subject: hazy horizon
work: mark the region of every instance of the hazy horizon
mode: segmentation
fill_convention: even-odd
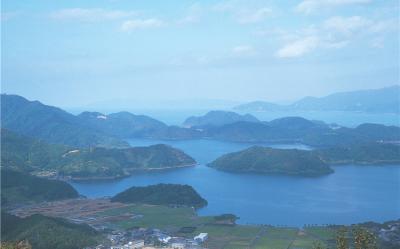
[[[94,1],[37,1],[33,4],[25,1],[12,1],[2,2],[1,18],[2,32],[2,93],[16,94],[51,105],[63,107],[83,107],[106,101],[132,99],[143,105],[154,103],[161,105],[167,102],[188,102],[221,100],[240,103],[259,100],[281,103],[291,102],[307,96],[321,97],[338,92],[380,88],[399,84],[399,52],[398,1],[316,1],[312,0],[284,1],[225,1],[219,0],[155,3],[144,1],[106,0]]]

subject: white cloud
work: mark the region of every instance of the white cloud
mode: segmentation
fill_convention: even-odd
[[[298,57],[303,55],[315,49],[319,44],[319,38],[315,36],[310,36],[303,38],[299,39],[287,44],[277,51],[276,56],[280,58],[285,58]]]
[[[370,25],[369,30],[370,32],[375,33],[381,33],[393,31],[398,32],[399,26],[399,24],[398,19],[389,19],[387,20],[383,20],[374,22]]]
[[[50,14],[50,18],[61,20],[74,20],[78,21],[91,22],[107,20],[112,20],[130,17],[136,15],[136,12],[132,11],[108,10],[97,8],[88,9],[82,8],[70,8],[68,9],[62,9],[54,12]]]
[[[121,25],[121,30],[124,31],[130,31],[138,29],[142,29],[155,28],[161,27],[165,25],[165,22],[161,20],[155,18],[152,18],[148,19],[140,19],[130,20],[124,21]]]
[[[232,50],[235,55],[249,55],[254,54],[255,51],[253,47],[248,45],[237,45],[239,46],[235,46]]]
[[[201,16],[203,12],[203,7],[198,3],[197,3],[190,5],[185,16],[176,22],[179,24],[182,24],[195,23],[199,21]]]
[[[226,1],[215,4],[211,9],[215,11],[220,12],[231,14],[239,24],[247,24],[256,23],[264,21],[268,17],[272,16],[273,12],[271,8],[262,5],[256,4],[257,5],[252,4],[247,1],[236,1],[230,0],[232,1]]]
[[[323,26],[326,29],[330,31],[337,32],[342,33],[340,34],[350,35],[355,32],[372,24],[373,23],[369,20],[359,16],[345,17],[336,16],[328,19],[324,21]]]
[[[384,38],[382,37],[376,37],[378,38],[374,38],[371,42],[371,44],[370,42],[371,47],[376,48],[383,48],[384,46]]]
[[[264,7],[264,8],[257,9],[252,11],[247,11],[249,10],[243,11],[238,13],[238,22],[241,23],[245,24],[248,23],[255,23],[260,22],[264,20],[272,14],[272,10],[269,8]]]
[[[6,21],[11,19],[15,17],[20,13],[18,12],[3,12],[2,11],[0,20],[2,21]]]
[[[372,1],[370,0],[303,0],[302,2],[297,5],[295,10],[302,13],[309,14],[313,12],[317,11],[321,9],[328,9],[334,7],[347,5],[360,4],[366,4]]]
[[[343,48],[354,42],[361,42],[366,41],[370,47],[377,48],[382,48],[384,45],[384,35],[390,32],[398,32],[398,27],[395,21],[391,19],[379,21],[365,18],[360,16],[345,17],[337,16],[327,19],[318,25],[314,25],[295,31],[280,30],[274,31],[284,45],[274,54],[280,58],[300,57],[317,49],[338,49]],[[266,34],[270,35],[274,33],[270,32],[268,33],[264,32],[260,34]]]

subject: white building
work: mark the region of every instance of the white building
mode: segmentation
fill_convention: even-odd
[[[200,233],[200,234],[194,237],[194,240],[197,242],[201,243],[207,240],[208,236],[208,233]]]
[[[163,243],[167,243],[173,238],[171,237],[166,235],[160,234],[162,235],[158,235],[158,240]]]
[[[127,244],[122,247],[125,249],[140,249],[144,247],[144,240],[138,240],[134,241],[131,241]]]
[[[186,247],[187,246],[183,243],[171,243],[171,247],[174,249],[185,249]]]

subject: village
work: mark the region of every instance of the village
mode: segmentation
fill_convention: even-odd
[[[128,231],[114,231],[106,236],[108,241],[93,248],[86,248],[89,249],[148,249],[156,248],[179,249],[201,249],[206,248],[201,245],[208,239],[208,233],[201,233],[191,239],[180,237],[172,236],[163,231],[159,229],[153,229],[139,228]]]
[[[105,236],[106,239],[100,244],[95,247],[90,247],[86,249],[127,249],[150,248],[192,249],[201,249],[206,247],[201,246],[208,240],[208,234],[201,232],[196,234],[193,227],[183,227],[178,230],[170,229],[163,230],[158,228],[135,227],[127,229],[123,229],[118,224],[124,221],[140,221],[143,217],[143,215],[125,209],[131,206],[120,203],[114,203],[105,198],[93,199],[80,198],[78,199],[67,200],[52,202],[45,202],[41,204],[22,206],[15,209],[11,212],[20,217],[26,217],[36,213],[54,217],[61,217],[77,224],[87,224]],[[192,236],[177,236],[178,233],[183,235],[188,234],[195,234]]]

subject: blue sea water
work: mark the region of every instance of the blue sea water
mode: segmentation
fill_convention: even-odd
[[[211,140],[168,141],[146,140],[128,140],[132,146],[138,146],[162,143],[166,143],[181,149],[196,159],[199,165],[193,167],[164,171],[137,174],[123,179],[104,181],[72,182],[72,184],[81,194],[91,197],[111,196],[132,186],[141,186],[160,183],[173,183],[188,184],[194,187],[209,202],[208,206],[199,210],[199,215],[215,215],[225,213],[234,213],[240,217],[239,223],[246,224],[266,224],[290,226],[302,226],[306,224],[349,224],[370,221],[380,222],[400,218],[400,165],[390,166],[363,166],[349,165],[333,167],[336,173],[316,178],[310,178],[270,175],[244,174],[237,174],[217,171],[205,165],[223,154],[239,150],[255,145],[244,143],[234,143]],[[277,148],[313,149],[300,144],[276,145],[262,144]]]

